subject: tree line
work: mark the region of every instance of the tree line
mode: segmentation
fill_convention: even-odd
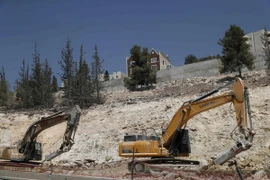
[[[10,87],[5,75],[3,66],[0,72],[0,105],[12,108],[22,108],[26,109],[33,108],[52,108],[55,104],[53,94],[60,90],[64,91],[64,105],[70,106],[77,103],[81,108],[85,108],[95,104],[100,104],[105,102],[105,96],[102,92],[103,88],[101,75],[103,71],[102,63],[104,62],[99,55],[97,45],[95,45],[92,60],[89,65],[86,60],[83,45],[80,46],[80,53],[78,58],[74,58],[73,53],[73,49],[71,45],[71,41],[68,37],[65,47],[61,51],[61,58],[58,62],[62,72],[58,74],[64,86],[59,90],[58,82],[47,59],[43,61],[41,59],[37,48],[37,44],[35,44],[34,52],[32,55],[32,63],[29,65],[23,58],[18,77],[15,82],[14,92],[9,91]]]
[[[83,45],[80,46],[80,54],[77,62],[73,56],[73,49],[71,46],[71,41],[68,37],[65,47],[61,51],[61,60],[58,62],[62,71],[59,75],[64,85],[63,90],[65,94],[66,103],[69,105],[74,104],[79,104],[82,108],[91,106],[96,103],[104,103],[106,96],[102,93],[103,87],[102,79],[106,81],[110,80],[108,71],[104,71],[102,67],[103,60],[99,57],[98,49],[95,45],[94,51],[90,65],[86,61]],[[20,68],[19,77],[17,78],[14,92],[9,92],[9,84],[6,78],[3,66],[0,72],[0,106],[13,105],[18,108],[31,108],[35,107],[50,108],[54,104],[52,94],[58,91],[58,84],[56,76],[53,73],[47,59],[41,62],[40,55],[37,50],[37,45],[35,45],[32,64],[29,66],[24,59]],[[241,69],[245,67],[250,70],[254,69],[254,57],[250,50],[250,46],[243,30],[238,25],[230,25],[229,29],[224,32],[224,37],[218,40],[218,44],[222,47],[222,55],[210,56],[199,58],[191,54],[186,57],[185,64],[188,64],[203,61],[215,58],[219,58],[222,62],[221,73],[232,72],[238,72],[241,76]],[[124,78],[124,84],[126,88],[132,91],[148,89],[152,87],[156,82],[156,70],[151,70],[150,59],[150,54],[148,48],[135,45],[130,49],[130,54],[133,62],[131,67],[132,71],[131,77]],[[264,32],[261,36],[261,41],[263,44],[263,52],[266,65],[266,72],[270,78],[270,48],[268,39],[269,37],[267,29],[264,27]]]
[[[200,58],[198,58],[194,55],[192,54],[190,54],[185,57],[185,61],[184,63],[185,65],[194,63],[206,61],[216,59],[220,59],[221,57],[219,54],[215,55],[211,55]]]

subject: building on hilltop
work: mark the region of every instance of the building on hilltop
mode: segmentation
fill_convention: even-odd
[[[120,71],[116,71],[118,72],[114,72],[111,74],[109,74],[109,80],[120,79],[124,79],[122,78],[127,77],[127,75]],[[104,74],[101,74],[100,76],[100,80],[103,81],[104,81]]]
[[[127,77],[127,75],[120,71],[116,71],[118,72],[113,72],[113,73],[109,75],[110,79],[110,80],[117,79],[124,79],[122,78]]]
[[[162,52],[160,50],[159,52],[155,51],[152,47],[152,49],[150,53],[150,59],[151,69],[158,71],[161,70],[166,69],[170,69],[171,67],[171,63],[169,57]],[[131,68],[134,61],[133,61],[131,56],[127,57],[126,58],[126,71],[129,78],[132,73],[132,68]]]

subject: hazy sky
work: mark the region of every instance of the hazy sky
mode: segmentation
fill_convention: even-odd
[[[83,43],[86,54],[86,59],[88,62],[92,61],[91,57],[93,53],[94,45],[97,44],[99,49],[100,57],[104,59],[103,67],[111,73],[115,71],[121,71],[126,73],[125,60],[129,53],[130,48],[136,44],[163,52],[169,56],[173,65],[178,66],[183,65],[185,56],[189,54],[193,54],[199,57],[220,53],[222,48],[217,44],[218,39],[223,37],[225,32],[231,24],[235,24],[239,26],[247,33],[259,30],[265,27],[270,28],[270,22],[269,18],[270,10],[270,2],[267,0],[165,0],[108,0],[0,0],[0,65],[5,68],[6,75],[12,87],[17,76],[23,59],[32,64],[32,54],[34,50],[34,44],[38,42],[38,51],[40,52],[42,60],[47,58],[55,74],[60,73],[60,67],[57,62],[61,59],[61,50],[65,45],[68,35],[71,39],[74,50],[74,59],[78,59],[79,47]]]

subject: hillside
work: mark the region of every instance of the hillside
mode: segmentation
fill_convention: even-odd
[[[232,75],[207,78],[192,78],[184,80],[161,83],[155,89],[141,92],[121,92],[109,93],[107,101],[104,105],[98,105],[83,111],[78,130],[75,139],[76,142],[71,151],[60,156],[53,160],[53,163],[81,161],[88,159],[96,160],[97,163],[103,163],[116,162],[122,160],[118,155],[118,144],[126,133],[132,134],[136,134],[140,133],[140,129],[147,128],[154,128],[158,134],[160,134],[162,124],[166,126],[178,108],[186,101],[200,96],[216,88],[226,84],[228,80],[233,79]],[[270,87],[267,82],[264,71],[252,72],[244,74],[246,78],[245,82],[249,88],[253,123],[256,134],[254,140],[254,144],[251,149],[237,156],[238,163],[243,170],[258,170],[270,167],[270,129],[269,125],[270,113],[269,109],[270,105]],[[190,130],[191,146],[191,155],[188,159],[195,159],[205,161],[227,150],[233,145],[234,141],[230,137],[230,133],[236,127],[235,115],[229,103],[198,115],[188,122],[187,126]],[[0,133],[1,137],[0,142],[0,146],[15,144],[18,139],[20,139],[27,128],[31,123],[41,117],[50,114],[47,112],[9,112],[5,113],[0,113]],[[39,138],[43,143],[45,154],[47,154],[60,145],[65,125],[59,125],[41,133]],[[213,169],[225,170],[229,170],[229,166],[217,166]],[[228,90],[227,87],[218,93]]]

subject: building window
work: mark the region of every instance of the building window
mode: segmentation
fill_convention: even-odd
[[[163,66],[165,63],[165,61],[163,61]]]
[[[133,65],[135,62],[136,61],[130,61],[130,65]]]
[[[153,57],[155,58],[151,58],[151,63],[156,63],[157,61],[157,57]]]
[[[151,69],[153,70],[157,70],[157,65],[151,65]]]
[[[132,68],[130,68],[130,76],[132,73]]]

